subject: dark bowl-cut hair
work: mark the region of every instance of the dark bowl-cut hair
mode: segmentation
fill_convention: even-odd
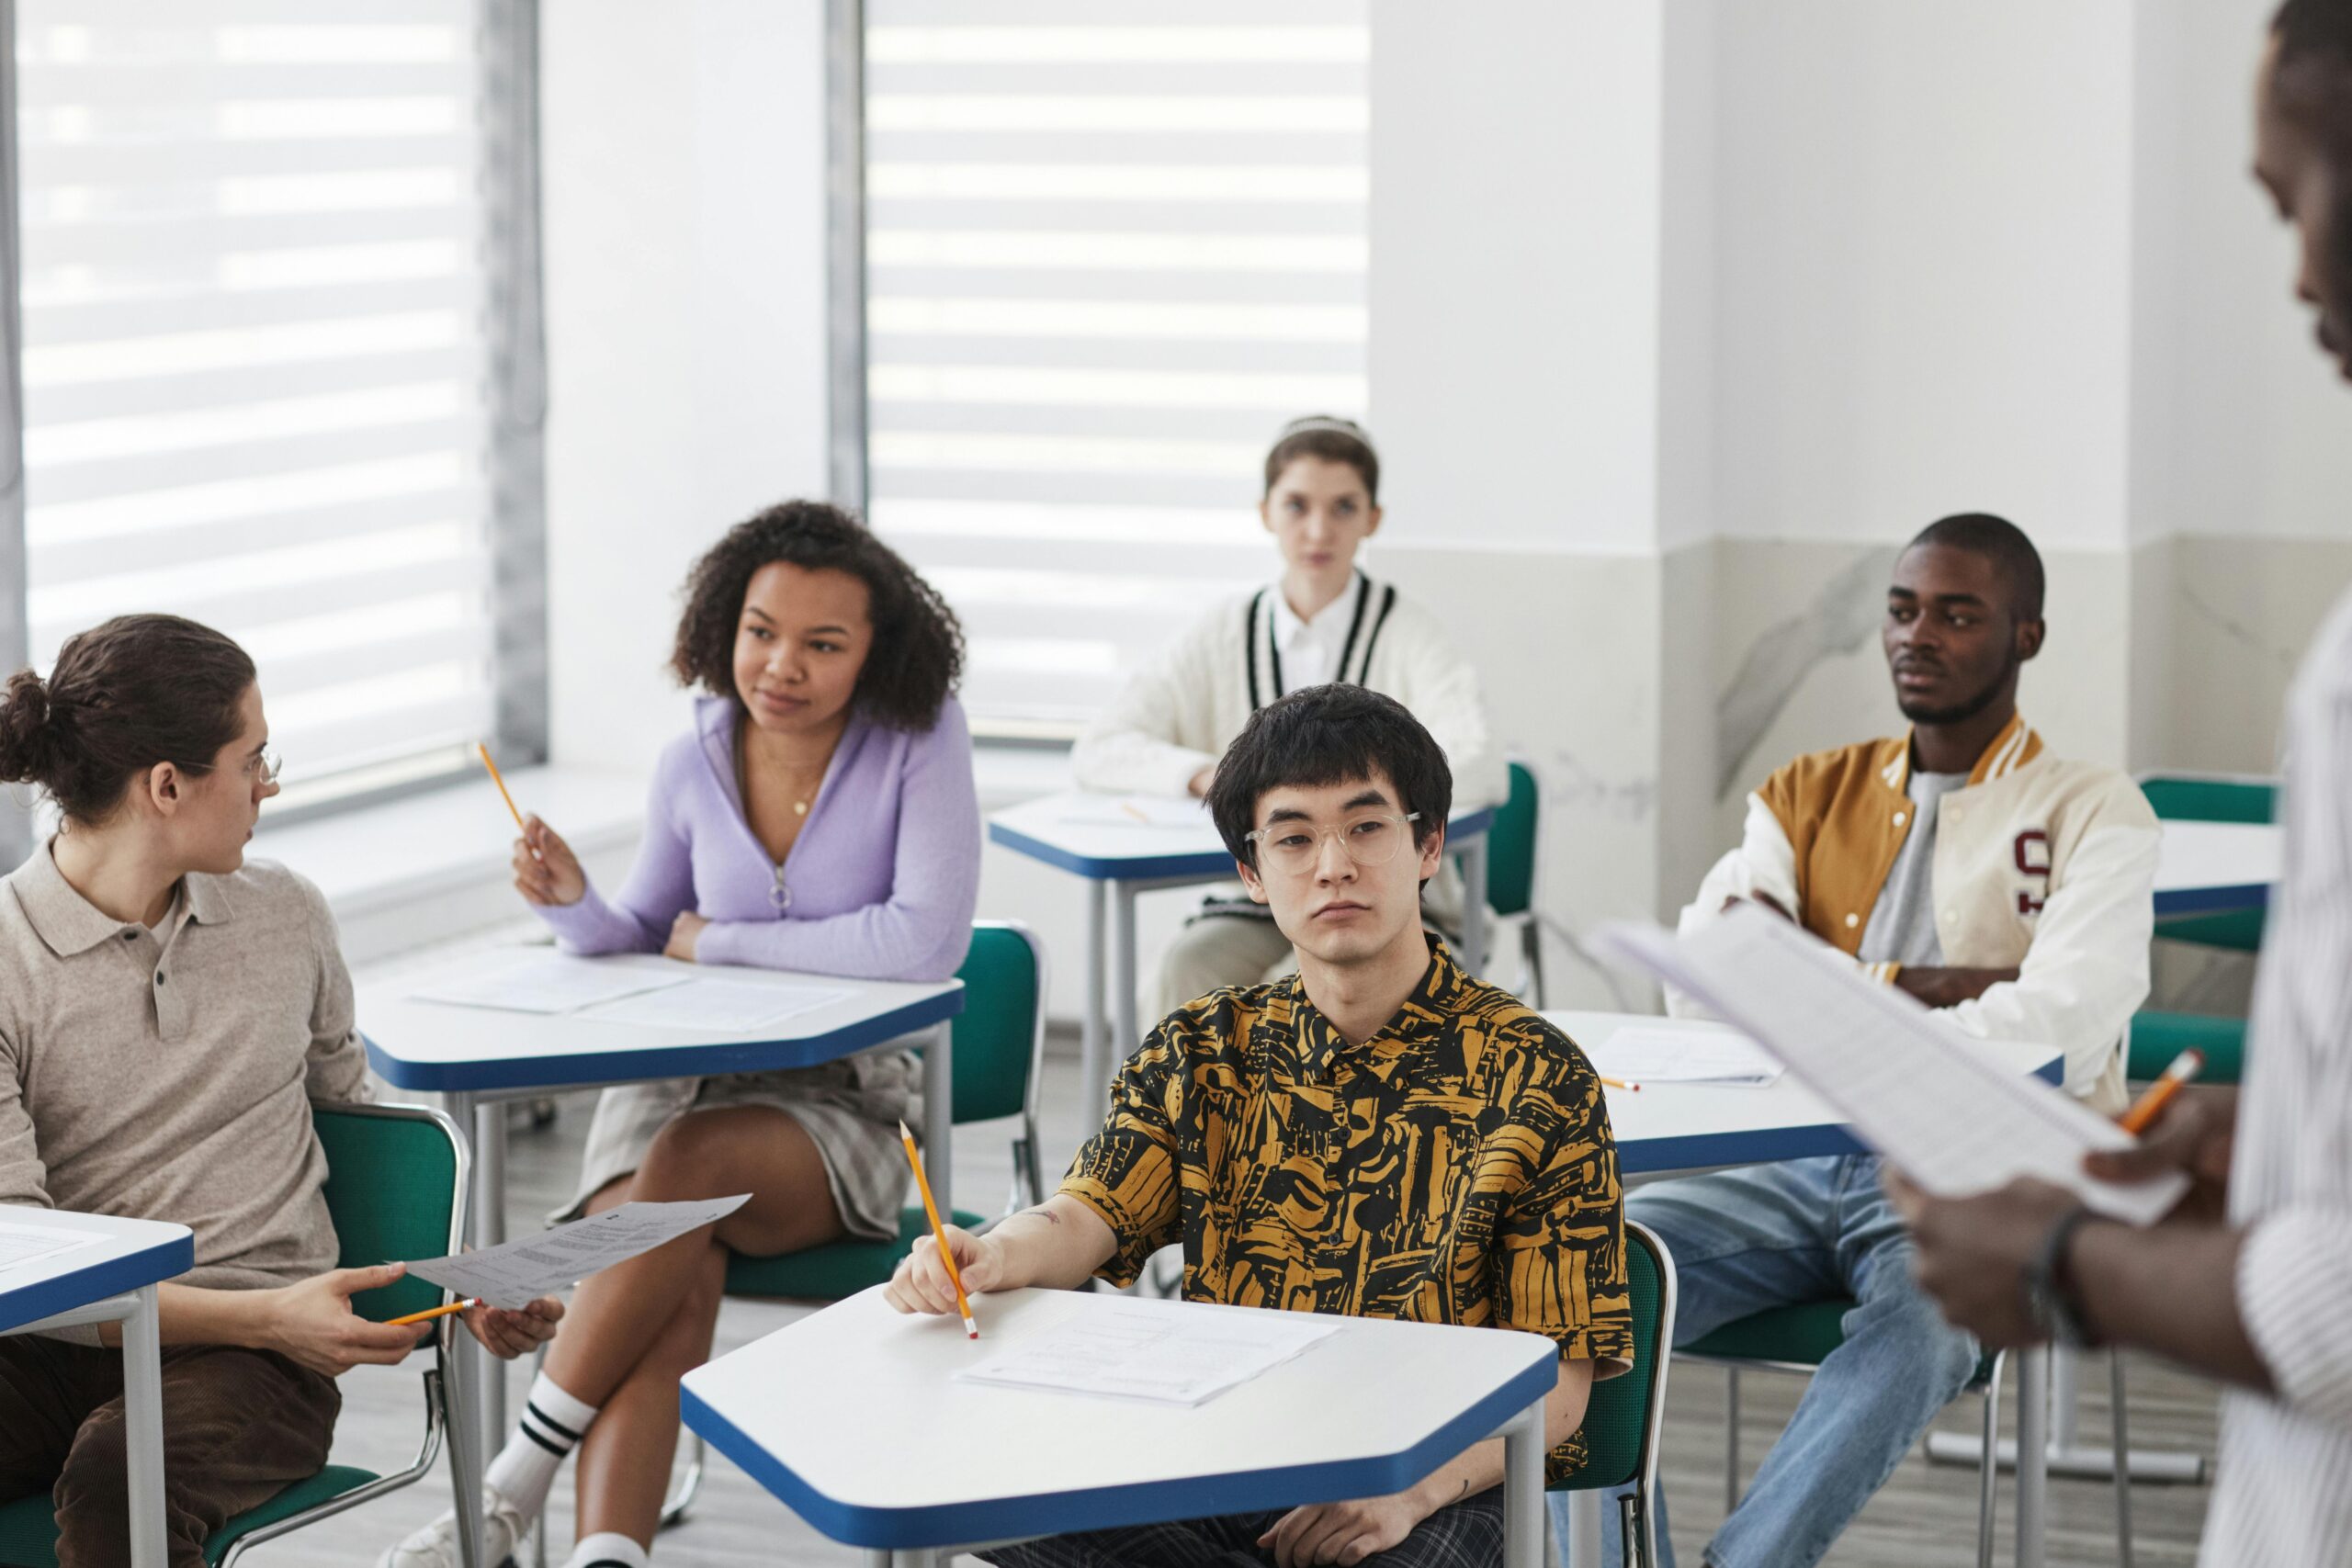
[[[1401,811],[1419,814],[1413,826],[1417,848],[1444,826],[1451,809],[1452,776],[1443,750],[1410,712],[1391,697],[1355,684],[1333,683],[1307,687],[1258,709],[1218,762],[1205,799],[1220,836],[1237,860],[1255,868],[1255,841],[1250,839],[1257,806],[1266,792],[1283,787],[1317,787],[1370,779],[1375,772],[1385,775],[1398,794]]]
[[[783,561],[807,570],[841,570],[860,580],[868,590],[873,641],[852,698],[856,711],[885,728],[915,733],[931,729],[961,677],[964,638],[957,619],[935,590],[856,519],[827,502],[797,501],[774,506],[734,526],[695,563],[687,579],[671,666],[679,682],[742,705],[733,679],[733,650],[746,592],[752,577],[766,565]]]
[[[1265,461],[1263,496],[1270,496],[1284,470],[1300,457],[1313,457],[1351,467],[1357,472],[1371,503],[1378,505],[1380,463],[1368,434],[1352,422],[1328,415],[1310,415],[1289,423],[1279,434]]]
[[[2041,620],[2045,593],[2045,573],[2039,553],[2024,532],[2009,521],[1990,513],[1962,513],[1940,518],[1916,536],[1906,548],[1936,545],[1963,550],[1991,560],[2005,577],[2011,592],[2010,610],[2019,621]]]

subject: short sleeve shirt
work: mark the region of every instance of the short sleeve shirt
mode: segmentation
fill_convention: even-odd
[[[1060,1188],[1102,1215],[1118,1240],[1103,1277],[1126,1284],[1159,1247],[1182,1242],[1186,1300],[1530,1331],[1555,1339],[1564,1358],[1592,1360],[1603,1378],[1629,1368],[1634,1348],[1616,1158],[1600,1084],[1575,1043],[1505,991],[1469,979],[1440,943],[1419,987],[1377,1036],[1353,1046],[1312,1006],[1299,978],[1213,993],[1164,1020],[1118,1077],[1106,1125],[1080,1149]],[[1556,1481],[1583,1462],[1581,1432],[1552,1453],[1547,1469]]]

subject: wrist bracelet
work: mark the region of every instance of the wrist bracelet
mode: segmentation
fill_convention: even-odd
[[[2082,1224],[2097,1216],[2088,1207],[2078,1202],[2061,1214],[2050,1228],[2027,1274],[2025,1286],[2030,1314],[2038,1328],[2051,1340],[2071,1348],[2087,1348],[2097,1343],[2082,1315],[2067,1258],[2073,1237]]]

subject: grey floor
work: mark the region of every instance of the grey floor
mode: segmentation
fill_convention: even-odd
[[[1833,1564],[1963,1565],[1974,1562],[1975,1472],[1929,1464],[1914,1453],[1826,1560]],[[857,1554],[818,1535],[723,1461],[714,1459],[701,1500],[688,1519],[657,1541],[656,1561],[674,1564],[854,1564]],[[1679,1560],[1695,1565],[1705,1538],[1723,1516],[1724,1375],[1712,1368],[1677,1368],[1670,1383],[1665,1471]],[[384,1545],[447,1506],[447,1472],[252,1556],[260,1564],[372,1564]],[[348,1378],[335,1458],[381,1470],[406,1463],[413,1454],[423,1411],[414,1371],[363,1368]],[[2217,1414],[2211,1386],[2136,1358],[2128,1365],[2133,1444],[2213,1453]],[[519,1110],[511,1145],[510,1227],[519,1232],[569,1194],[587,1120],[587,1101],[565,1100],[554,1127],[526,1132]],[[2103,1482],[2052,1480],[2048,1561],[2054,1565],[2118,1562],[2111,1491]],[[2137,1562],[2153,1566],[2190,1563],[2207,1503],[2205,1486],[2135,1488]],[[958,1134],[956,1169],[960,1204],[989,1212],[1010,1189],[1011,1163],[1006,1137],[983,1126]],[[1743,1446],[1752,1471],[1803,1391],[1800,1379],[1751,1375],[1745,1380]],[[1073,1049],[1058,1040],[1048,1060],[1043,1110],[1047,1152],[1066,1155],[1080,1136]],[[729,1302],[718,1333],[722,1353],[788,1323],[809,1308],[753,1302]],[[550,1508],[556,1546],[568,1548],[572,1513],[568,1466]],[[2105,1430],[2105,1371],[2095,1365],[2097,1387],[2085,1404],[2086,1429]],[[2007,1562],[2015,1499],[2004,1476],[1997,1561]],[[1943,1416],[1945,1428],[1973,1435],[1979,1406],[1966,1399]],[[515,1371],[512,1395],[519,1399],[527,1373]]]

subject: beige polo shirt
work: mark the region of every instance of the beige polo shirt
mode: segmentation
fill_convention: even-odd
[[[187,874],[165,916],[154,929],[109,918],[72,888],[44,845],[0,884],[0,1201],[175,1222],[193,1229],[196,1267],[181,1282],[216,1288],[262,1288],[291,1283],[333,1268],[338,1248],[322,1191],[326,1171],[308,1101],[368,1099],[364,1054],[355,1028],[352,987],[323,897],[308,881],[271,863],[251,862],[232,875]]]

